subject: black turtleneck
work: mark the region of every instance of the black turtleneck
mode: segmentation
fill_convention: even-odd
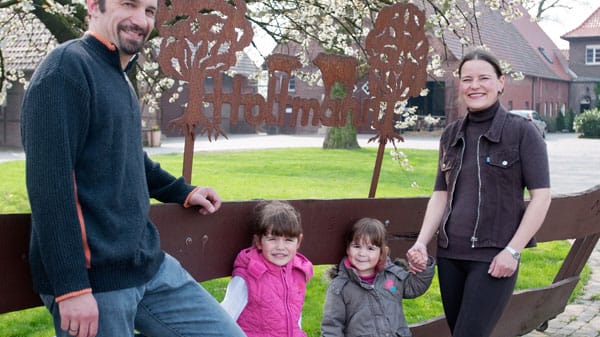
[[[449,245],[446,250],[438,246],[438,256],[443,257],[490,262],[499,250],[495,248],[477,248],[475,253],[471,246],[471,240],[477,219],[477,207],[479,186],[477,161],[478,139],[487,132],[500,105],[499,100],[491,106],[481,111],[469,111],[466,117],[465,146],[462,165],[457,181],[452,205],[453,209],[448,220],[446,227],[449,238]]]

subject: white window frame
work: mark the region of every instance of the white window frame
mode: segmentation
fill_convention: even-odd
[[[291,75],[288,84],[288,92],[296,92],[296,77],[295,75]]]
[[[585,64],[588,65],[600,65],[600,45],[587,45],[585,51]],[[592,60],[588,59],[588,54],[591,49],[592,55]]]

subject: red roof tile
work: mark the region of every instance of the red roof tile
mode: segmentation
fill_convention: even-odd
[[[572,76],[568,69],[568,60],[563,53],[537,23],[533,21],[527,11],[523,11],[523,16],[518,19],[513,21],[513,25],[527,42],[531,48],[537,52],[537,56],[541,59],[545,66],[550,68],[550,69],[555,75],[564,80],[571,80]]]
[[[568,32],[561,36],[562,39],[568,40],[571,38],[594,37],[600,37],[600,7],[598,7],[580,26]]]
[[[46,54],[46,50],[53,48],[56,44],[55,39],[44,26],[42,22],[32,15],[28,18],[31,20],[31,27],[29,33],[25,34],[5,36],[1,47],[4,58],[4,63],[7,70],[33,70]]]
[[[573,79],[568,70],[568,62],[560,50],[535,21],[534,23],[525,9],[520,10],[525,14],[520,18],[508,23],[497,10],[492,10],[482,4],[479,10],[479,35],[475,35],[477,44],[482,43],[489,47],[500,60],[507,61],[515,72],[522,72],[524,75],[566,81]],[[456,57],[461,58],[463,52],[462,47],[455,37],[451,34],[446,34],[446,40],[447,46]]]

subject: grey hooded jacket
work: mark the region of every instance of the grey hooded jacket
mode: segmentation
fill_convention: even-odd
[[[337,268],[337,273],[330,283],[327,291],[321,327],[321,337],[342,336],[350,337],[359,336],[386,337],[402,336],[410,337],[411,333],[406,322],[402,304],[403,298],[414,298],[423,294],[430,286],[434,273],[434,265],[432,257],[425,271],[417,274],[411,274],[402,266],[395,264],[388,258],[384,269],[377,274],[373,284],[362,281],[355,270],[347,266],[343,259]]]

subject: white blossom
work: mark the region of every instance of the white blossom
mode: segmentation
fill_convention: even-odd
[[[310,65],[315,55],[310,55],[315,39],[328,52],[351,56],[358,59],[363,70],[367,60],[364,43],[381,9],[391,3],[386,0],[365,1],[361,0],[262,0],[249,3],[247,16],[256,21],[256,26],[267,30],[281,42],[292,41],[298,42],[297,55],[303,65]],[[469,5],[460,9],[458,0],[422,0],[409,2],[429,8],[425,25],[430,35],[442,39],[447,34],[456,35],[462,45],[474,44],[479,23],[477,19],[483,6],[500,13],[508,22],[522,16],[521,5],[530,6],[534,0],[472,0],[459,3]],[[147,43],[138,62],[136,78],[141,102],[150,114],[159,113],[161,99],[166,90],[170,90],[169,102],[177,102],[186,83],[169,78],[162,73],[156,58],[162,38],[156,37]],[[34,0],[21,0],[8,7],[0,10],[0,44],[5,45],[17,42],[17,38],[32,37],[32,32],[38,32],[41,24],[31,13],[34,9]],[[4,58],[1,65],[5,80],[0,85],[0,100],[6,96],[6,91],[14,83],[28,84],[24,72],[8,67],[14,60]],[[68,17],[73,15],[77,4],[85,6],[86,0],[61,1],[45,0],[42,7],[47,13]],[[49,33],[47,38],[40,40],[29,39],[31,54],[40,60],[57,44]],[[427,71],[429,75],[440,78],[444,75],[442,57],[430,49]],[[401,128],[411,127],[415,122],[414,116],[415,109],[396,104],[393,109],[402,117],[397,126]],[[317,85],[321,83],[320,72],[308,72],[303,70],[293,73],[298,79]],[[523,78],[523,74],[512,70],[508,64],[503,63],[503,72],[515,79]],[[224,27],[216,24],[212,29],[217,34]],[[191,20],[192,31],[198,27],[198,21]],[[180,69],[186,65],[176,63],[174,68]],[[379,114],[385,109],[381,106]]]

